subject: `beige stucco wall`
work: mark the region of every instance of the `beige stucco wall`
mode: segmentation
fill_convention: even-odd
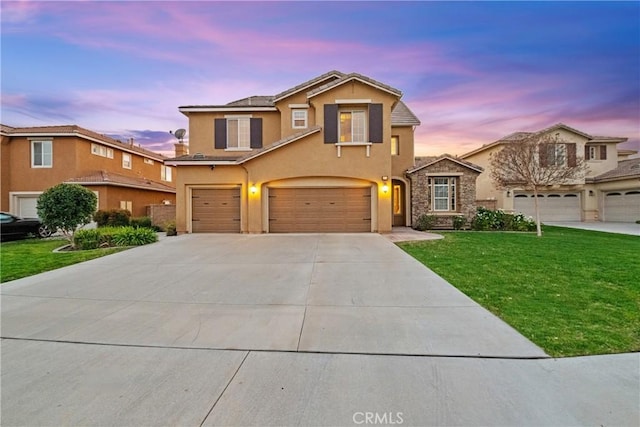
[[[399,154],[391,157],[392,163],[392,175],[395,177],[404,177],[407,170],[413,167],[415,162],[414,145],[414,132],[413,127],[407,126],[409,127],[392,127],[391,136],[399,136]]]

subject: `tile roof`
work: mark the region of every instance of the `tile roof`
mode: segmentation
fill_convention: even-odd
[[[226,104],[226,106],[245,106],[266,107],[270,107],[274,106],[273,96],[252,96],[235,101]]]
[[[67,183],[74,183],[86,185],[109,185],[159,191],[173,193],[175,193],[175,188],[168,185],[141,177],[133,177],[110,172],[103,170],[95,171],[83,176],[76,177],[66,180]]]
[[[178,161],[182,162],[187,161],[197,161],[210,162],[223,161],[234,162],[243,157],[239,155],[235,156],[219,156],[207,155],[200,153],[194,153],[180,156],[166,160],[169,162],[174,161]]]
[[[391,118],[391,122],[392,126],[416,126],[421,124],[420,121],[404,102],[398,101],[394,108],[392,112]]]
[[[273,150],[319,131],[322,129],[320,126],[314,126],[303,131],[286,137],[274,143],[260,149],[247,155],[240,159],[239,158],[239,163],[243,163],[249,160],[259,156]]]
[[[42,136],[40,137],[60,135],[83,137],[101,142],[118,149],[132,152],[161,161],[167,158],[166,156],[129,143],[122,142],[107,136],[76,125],[39,126],[33,127],[13,127],[2,124],[1,132],[9,136]]]
[[[599,182],[608,181],[631,178],[640,178],[640,158],[633,158],[619,161],[617,167],[591,179],[595,182]]]
[[[457,157],[448,154],[445,154],[435,157],[430,156],[426,157],[417,157],[416,160],[417,165],[407,171],[407,174],[410,174],[446,159],[476,171],[480,173],[485,170],[480,166]]]

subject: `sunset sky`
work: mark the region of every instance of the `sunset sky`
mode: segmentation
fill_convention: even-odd
[[[416,155],[461,154],[515,131],[535,131],[560,122],[590,134],[628,137],[630,141],[620,147],[640,150],[640,2],[259,2],[167,1],[66,2],[2,1],[1,123],[11,126],[77,125],[124,140],[131,137],[148,148],[171,155],[173,138],[167,131],[188,127],[187,119],[178,110],[179,105],[222,104],[252,95],[272,95],[331,70],[361,73],[403,91],[403,99],[423,123],[416,131]]]

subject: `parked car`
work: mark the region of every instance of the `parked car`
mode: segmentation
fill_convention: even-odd
[[[38,219],[26,219],[4,212],[0,212],[0,240],[12,240],[26,238],[32,235],[38,237],[48,237],[53,233]]]

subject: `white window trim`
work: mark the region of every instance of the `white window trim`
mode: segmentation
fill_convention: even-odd
[[[53,168],[53,141],[49,139],[50,140],[31,140],[31,168]],[[37,143],[42,144],[47,143],[51,148],[51,159],[50,164],[46,165],[35,165],[35,154],[34,145]],[[44,160],[44,155],[43,156],[42,160]],[[43,152],[44,153],[44,149]]]
[[[131,154],[127,153],[122,153],[122,167],[126,169],[132,169],[133,158]],[[129,160],[128,162],[129,164],[127,167],[125,160],[126,156],[128,156]]]
[[[161,180],[165,182],[172,182],[172,176],[173,172],[171,168],[171,167],[165,165],[161,165]],[[169,175],[168,179],[167,180],[167,175]],[[169,172],[168,174],[166,173]]]
[[[289,104],[288,107],[292,109],[308,109],[309,107],[309,105],[307,104]]]
[[[100,144],[92,143],[91,146],[91,154],[98,156],[107,158],[112,159],[114,158],[114,150],[111,148]]]
[[[338,104],[370,104],[372,103],[372,99],[335,99],[335,103]]]
[[[152,165],[154,164],[154,160],[146,158],[144,158],[144,163],[147,164]]]
[[[293,109],[291,114],[292,120],[292,128],[295,129],[306,129],[308,126],[308,111],[305,109]],[[296,123],[295,125],[296,120],[304,120],[304,124],[301,126],[296,126]],[[301,119],[302,118],[297,118],[295,117],[295,113],[303,113],[304,117]]]
[[[457,212],[458,201],[456,195],[457,177],[450,174],[446,176],[434,176],[427,178],[431,180],[429,187],[430,187],[431,199],[431,211],[439,213]],[[436,209],[436,184],[434,180],[438,178],[447,178],[447,209]],[[444,197],[439,197],[438,200],[444,200]],[[438,184],[441,186],[445,184]]]

